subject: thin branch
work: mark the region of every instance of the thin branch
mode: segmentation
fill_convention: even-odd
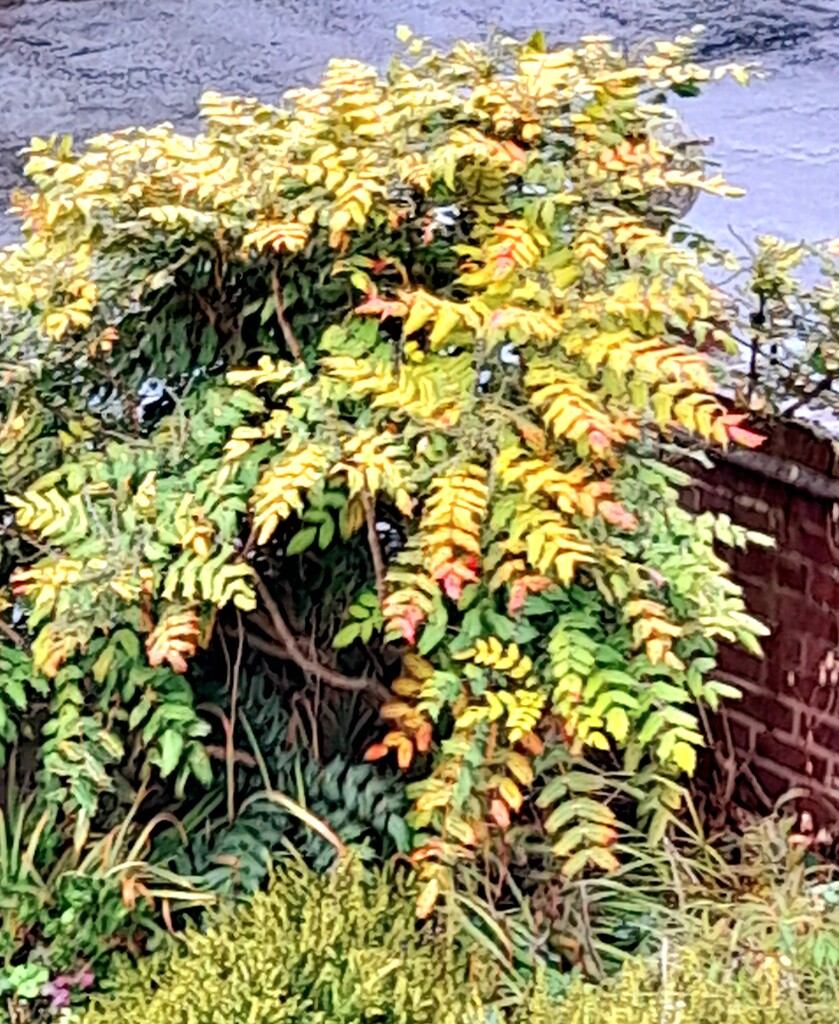
[[[244,647],[244,631],[240,614],[237,609],[237,629],[238,635],[236,656],[231,675],[231,693],[230,726],[226,734],[226,760],[228,820],[232,823],[235,818],[235,760],[234,733],[237,717],[238,694],[242,659]]]
[[[385,577],[385,568],[381,544],[376,527],[375,504],[369,492],[365,488],[361,493],[361,499],[364,510],[367,528],[368,542],[373,563],[377,596],[380,604],[384,602],[386,596]]]
[[[781,416],[790,417],[802,407],[806,405],[815,398],[831,388],[833,381],[833,377],[825,376],[810,392],[804,392],[802,396],[789,406],[782,410]]]
[[[277,269],[272,268],[272,286],[275,304],[275,311],[278,323],[281,329],[285,342],[295,359],[302,362],[302,347],[286,317]]]
[[[349,677],[338,671],[323,665],[318,661],[307,656],[300,647],[296,638],[285,621],[276,603],[262,580],[258,578],[257,589],[270,618],[273,635],[280,641],[280,645],[268,644],[251,635],[249,638],[254,647],[274,656],[293,662],[310,675],[335,688],[352,691],[368,691],[383,700],[390,696],[388,689],[375,679],[360,677]]]
[[[251,768],[257,766],[257,761],[253,756],[244,751],[236,750],[233,754],[233,758],[235,762]],[[224,747],[217,745],[209,745],[204,748],[210,757],[222,760],[226,760],[229,756],[226,746]]]
[[[0,633],[3,633],[17,647],[22,650],[26,650],[27,646],[26,642],[22,636],[11,626],[0,618]]]
[[[218,315],[206,298],[199,291],[193,291],[193,296],[202,311],[212,327],[215,330],[218,318]]]

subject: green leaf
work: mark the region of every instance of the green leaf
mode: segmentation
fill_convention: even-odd
[[[312,526],[310,527],[305,527],[297,532],[291,539],[286,548],[286,555],[291,556],[300,554],[308,549],[314,541],[317,534],[317,527]]]
[[[325,549],[329,546],[333,539],[335,534],[335,519],[330,515],[323,523],[318,533],[318,545],[321,550]]]
[[[207,753],[202,744],[193,742],[190,746],[190,750],[188,762],[191,770],[196,779],[204,786],[208,786],[211,784],[213,775],[211,762]]]
[[[360,623],[353,622],[348,624],[338,631],[333,639],[332,644],[333,648],[340,649],[349,646],[360,636]]]
[[[160,757],[158,761],[161,775],[165,778],[175,770],[179,764],[184,745],[183,735],[175,729],[166,729],[161,736],[159,742]]]
[[[429,621],[422,631],[417,648],[420,655],[426,655],[436,647],[446,634],[448,623],[446,619],[440,619],[436,621]]]
[[[412,833],[405,819],[395,814],[390,814],[388,817],[386,830],[393,840],[398,852],[407,852],[411,849],[412,843]]]

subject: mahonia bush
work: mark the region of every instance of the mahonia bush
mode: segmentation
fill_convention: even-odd
[[[409,772],[415,856],[425,879],[418,909],[429,913],[457,861],[485,850],[519,821],[548,834],[568,873],[615,866],[619,828],[608,769],[645,782],[625,785],[653,838],[662,833],[679,803],[678,777],[693,771],[702,736],[696,709],[736,693],[712,677],[717,641],[739,641],[755,652],[762,626],[748,615],[714,543],[745,544],[750,536],[723,517],[688,513],[678,502],[686,477],[669,458],[705,446],[760,443],[718,396],[708,349],[729,344],[725,300],[702,273],[714,251],[691,235],[677,243],[653,204],[675,188],[736,195],[720,178],[684,166],[649,128],[667,114],[666,99],[740,68],[707,70],[691,62],[692,37],[657,45],[632,62],[601,37],[561,50],[498,39],[441,53],[404,31],[405,50],[384,73],[354,61],[332,61],[318,86],[289,92],[281,107],[208,92],[201,103],[205,129],[192,138],[164,126],[104,133],[77,150],[68,139],[33,140],[26,169],[33,188],[15,198],[24,238],[0,259],[2,563],[1,736],[10,742],[32,708],[46,709],[41,760],[51,794],[84,823],[127,760],[184,785],[213,774],[192,670],[202,650],[233,636],[320,684],[379,701],[387,729],[366,753]],[[599,759],[603,772],[581,768],[583,757]]]

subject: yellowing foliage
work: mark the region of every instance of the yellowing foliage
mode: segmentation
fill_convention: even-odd
[[[77,150],[69,140],[33,140],[29,153],[30,192],[17,198],[23,240],[0,256],[0,502],[8,508],[0,583],[14,592],[17,635],[38,672],[72,688],[74,707],[102,699],[108,726],[142,749],[155,730],[137,733],[154,700],[169,738],[150,764],[206,776],[191,686],[198,647],[225,648],[232,636],[289,665],[297,683],[381,694],[398,660],[404,665],[381,712],[389,730],[367,752],[410,770],[424,913],[446,886],[451,860],[554,807],[543,823],[568,871],[614,867],[615,816],[603,800],[576,792],[569,775],[588,752],[646,766],[655,781],[691,768],[701,739],[691,707],[725,692],[709,680],[717,636],[755,646],[761,625],[749,617],[714,548],[715,524],[679,507],[683,477],[662,460],[667,445],[760,443],[717,393],[703,340],[726,319],[725,302],[704,276],[701,249],[676,242],[649,200],[678,185],[729,195],[722,180],[682,166],[679,155],[656,142],[649,126],[660,90],[709,79],[682,41],[631,63],[605,38],[550,53],[538,41],[457,47],[447,55],[412,37],[385,75],[359,61],[331,61],[319,85],[290,92],[279,107],[208,92],[201,104],[206,129],[193,139],[166,126],[104,133]],[[648,785],[641,815],[670,814],[654,782]],[[113,767],[98,764],[88,794],[107,788]],[[726,526],[727,538],[745,544],[746,533]]]

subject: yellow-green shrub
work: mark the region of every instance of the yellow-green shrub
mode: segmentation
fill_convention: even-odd
[[[414,882],[406,876],[391,877],[346,863],[325,877],[293,864],[282,864],[270,889],[202,933],[190,932],[180,950],[169,957],[148,957],[117,975],[113,991],[96,997],[78,1024],[352,1024],[834,1024],[839,1008],[817,992],[831,989],[785,956],[730,955],[703,944],[688,949],[665,946],[658,957],[629,959],[618,974],[599,985],[577,977],[565,987],[563,976],[544,971],[516,1008],[503,986],[500,965],[483,947],[469,946],[445,917],[419,926],[413,914]]]
[[[168,958],[149,957],[117,976],[115,993],[99,998],[83,1017],[83,1024],[177,1024],[232,1024],[246,1021],[250,1024],[352,1024],[366,1020],[380,1024],[455,1024],[486,1019],[480,1005],[492,993],[493,969],[486,955],[464,951],[444,929],[415,923],[413,883],[399,876],[391,883],[380,874],[364,872],[356,866],[344,865],[328,876],[318,876],[299,866],[286,864],[280,868],[268,892],[258,894],[250,904],[201,933],[189,933],[181,951]]]

